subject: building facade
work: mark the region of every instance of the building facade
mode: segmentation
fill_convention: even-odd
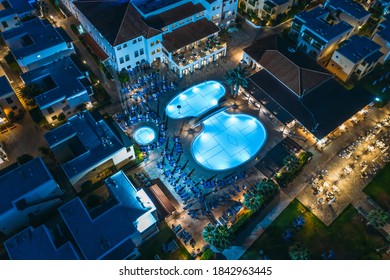
[[[349,24],[354,27],[354,33],[356,33],[368,20],[371,14],[367,11],[359,4],[352,0],[328,0],[325,4],[325,8],[331,11],[341,21],[347,22]]]
[[[135,159],[134,147],[131,141],[127,143],[117,134],[121,131],[114,131],[102,117],[96,112],[83,111],[69,118],[67,122],[57,128],[46,133],[45,138],[57,161],[61,163],[62,168],[71,183],[77,191],[81,191],[83,183],[87,181],[93,183],[110,174],[113,166],[119,167]]]
[[[338,44],[347,39],[354,34],[354,27],[346,22],[344,21],[340,21],[328,10],[321,7],[317,7],[309,11],[305,11],[296,15],[293,19],[289,33],[289,37],[296,41],[298,48],[318,60],[331,55],[337,48]]]
[[[21,75],[22,81],[27,85],[36,84],[42,93],[35,97],[35,100],[41,111],[49,124],[58,122],[58,119],[62,121],[67,118],[78,112],[77,107],[81,105],[91,105],[90,96],[93,94],[92,85],[89,79],[88,72],[82,73],[75,64],[71,58],[66,57],[46,65],[30,71]]]
[[[146,4],[142,1],[97,1],[93,3],[83,1],[61,0],[64,5],[80,22],[85,33],[89,34],[107,55],[105,63],[117,71],[134,68],[146,64],[150,65],[157,60],[166,62],[172,70],[176,71],[180,77],[187,73],[194,71],[199,66],[203,66],[226,54],[226,45],[218,44],[216,38],[220,29],[216,26],[227,26],[234,22],[237,11],[237,0],[218,0],[214,1],[210,0],[152,1]],[[196,51],[191,59],[181,61],[180,66],[172,57],[179,52],[189,54],[188,48],[202,47],[202,52]],[[192,39],[187,38],[183,40],[179,36],[187,32],[190,27]],[[205,42],[214,38],[216,43],[206,49]],[[172,44],[173,39],[175,43],[173,49],[168,49],[163,45]],[[206,32],[209,27],[214,32]]]
[[[242,2],[245,6],[245,12],[251,11],[255,13],[259,18],[264,19],[274,19],[280,14],[287,13],[296,2],[295,0],[242,0]]]
[[[34,14],[34,9],[28,0],[4,0],[0,2],[0,32],[6,31],[18,26],[21,24],[21,19],[23,19]]]
[[[390,15],[387,15],[384,19],[377,27],[374,33],[373,32],[372,40],[381,46],[380,52],[384,55],[380,58],[379,63],[384,64],[385,62],[390,60]]]
[[[380,51],[381,46],[366,37],[355,35],[346,41],[334,52],[330,61],[328,64],[327,69],[341,80],[345,82],[354,76],[359,80],[372,71],[378,63],[378,61],[383,55]]]
[[[2,235],[8,236],[20,229],[29,224],[30,219],[54,207],[60,202],[63,192],[57,184],[41,158],[36,158],[24,164],[9,171],[0,177],[0,231]]]
[[[0,126],[8,123],[12,122],[12,118],[18,116],[24,109],[22,105],[17,97],[14,92],[6,76],[1,76],[0,79]]]
[[[53,26],[46,20],[43,21],[37,18],[25,22],[19,26],[2,33],[2,36],[18,64],[23,72],[27,72],[48,64],[55,60],[71,55],[75,52],[72,42],[67,42]]]

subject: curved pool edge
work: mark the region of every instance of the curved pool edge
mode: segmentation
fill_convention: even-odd
[[[196,117],[204,113],[209,110],[219,106],[220,104],[220,100],[226,95],[227,91],[226,87],[224,86],[222,81],[212,80],[208,80],[194,85],[182,91],[171,98],[167,103],[164,110],[167,117],[171,119],[177,120],[181,119],[190,118]],[[199,112],[195,115],[181,115],[178,117],[172,117],[171,113],[168,109],[172,102],[177,99],[180,98],[179,96],[186,92],[187,92],[197,87],[205,84],[209,84],[210,83],[214,83],[219,85],[223,90],[223,94],[217,99],[217,103],[214,105],[204,110]]]
[[[194,153],[193,145],[194,143],[200,136],[204,131],[205,127],[203,122],[202,121],[200,125],[202,128],[199,132],[192,140],[190,144],[190,147],[191,155],[197,164],[201,167],[209,171],[218,172],[223,172],[231,170],[242,166],[246,164],[252,160],[256,157],[267,142],[268,138],[268,134],[264,124],[258,118],[248,114],[243,113],[233,114],[229,113],[225,111],[222,111],[221,114],[224,114],[232,116],[238,116],[242,115],[250,117],[256,120],[260,125],[262,129],[264,137],[263,142],[257,149],[250,157],[250,158],[246,160],[241,163],[234,166],[222,169],[218,169],[210,168],[199,162]]]

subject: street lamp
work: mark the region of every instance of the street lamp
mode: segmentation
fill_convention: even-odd
[[[179,105],[181,104],[177,105],[178,113],[180,114],[181,105]]]

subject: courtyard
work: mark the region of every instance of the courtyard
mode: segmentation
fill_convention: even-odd
[[[288,252],[289,247],[296,243],[301,243],[307,248],[311,259],[323,259],[329,257],[329,251],[334,259],[380,259],[383,257],[375,251],[383,247],[386,243],[384,239],[376,229],[366,226],[366,222],[358,212],[351,206],[347,207],[329,227],[326,226],[304,206],[298,200],[294,200],[279,216],[274,222],[263,234],[246,252],[241,259],[245,260],[262,259],[266,258],[283,260],[290,259]],[[295,227],[293,222],[300,214],[306,221],[301,228]],[[290,237],[286,238],[288,232]]]

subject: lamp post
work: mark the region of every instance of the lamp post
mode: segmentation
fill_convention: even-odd
[[[181,104],[177,105],[178,113],[180,114],[181,105],[179,105]]]

